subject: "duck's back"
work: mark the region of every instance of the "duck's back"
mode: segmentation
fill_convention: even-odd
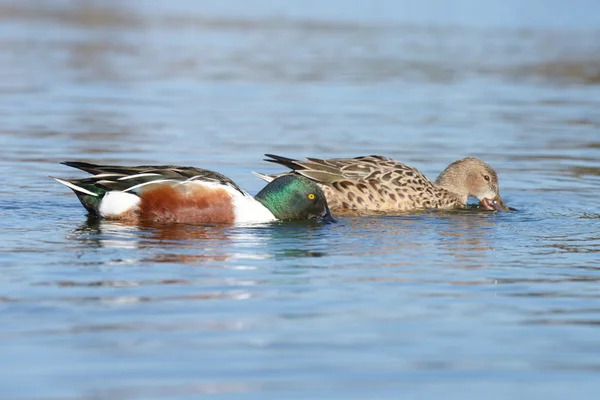
[[[90,214],[109,219],[135,221],[141,220],[168,223],[228,223],[267,222],[275,219],[271,212],[240,188],[230,179],[220,173],[199,168],[176,166],[105,166],[80,162],[67,162],[63,164],[89,172],[92,176],[80,179],[67,179],[53,178],[74,190],[82,204]]]
[[[372,211],[379,212],[407,211],[416,209],[433,208],[450,208],[460,206],[460,198],[433,183],[415,168],[383,156],[365,156],[353,158],[320,159],[308,158],[304,162],[277,156],[267,155],[272,158],[269,161],[284,165],[305,176],[318,182],[326,195],[330,208],[338,212],[346,210],[364,212]]]

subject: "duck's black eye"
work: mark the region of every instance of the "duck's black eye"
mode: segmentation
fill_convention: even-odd
[[[490,176],[488,175],[484,175],[484,179],[489,182],[490,180]]]

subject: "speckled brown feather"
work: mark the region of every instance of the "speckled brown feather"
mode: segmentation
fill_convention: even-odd
[[[460,197],[432,182],[416,169],[407,165],[382,156],[370,156],[322,160],[308,157],[306,161],[298,161],[291,159],[267,154],[271,159],[265,160],[284,165],[298,173],[318,182],[326,195],[330,208],[339,212],[344,210],[361,211],[379,211],[383,212],[400,211],[428,208],[437,208],[442,209],[464,207],[464,202]]]

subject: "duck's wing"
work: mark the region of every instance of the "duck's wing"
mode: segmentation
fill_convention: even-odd
[[[227,177],[217,172],[199,168],[168,165],[158,166],[129,166],[99,165],[82,162],[67,161],[62,164],[88,172],[93,176],[82,179],[70,179],[68,182],[94,186],[104,190],[115,190],[127,192],[134,192],[141,188],[151,184],[160,183],[171,183],[176,184],[192,182],[226,186],[230,187],[243,194],[246,194],[237,184]]]
[[[375,174],[390,172],[411,168],[406,165],[383,156],[376,155],[355,157],[356,158],[335,158],[329,159],[307,158],[301,161],[271,154],[265,154],[267,161],[285,166],[293,171],[317,182],[324,184],[331,184],[334,182],[345,180],[350,181],[356,181],[366,179]],[[269,175],[254,173],[265,181],[269,181],[281,175]]]
[[[244,196],[250,196],[230,179],[219,173],[213,171],[192,167],[168,166],[127,166],[99,165],[82,162],[68,161],[62,164],[85,171],[93,175],[89,177],[74,179],[52,178],[72,189],[88,212],[97,214],[103,198],[109,193],[119,193],[119,201],[124,204],[126,203],[131,206],[135,205],[139,200],[138,195],[141,189],[154,184],[167,184],[176,186],[180,185],[199,184],[212,188],[225,188],[234,193],[239,193]]]

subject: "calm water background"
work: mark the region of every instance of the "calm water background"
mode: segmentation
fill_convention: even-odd
[[[221,392],[221,397],[278,398],[597,398],[600,390],[600,4],[593,1],[329,1],[151,1],[0,1],[0,244],[0,397],[9,399],[180,399]],[[141,226],[89,221],[73,194],[46,177],[80,175],[56,163],[68,159],[124,164],[167,163],[205,167],[223,172],[254,194],[264,185],[249,171],[275,172],[279,169],[260,160],[265,151],[294,157],[384,154],[416,166],[433,179],[451,161],[469,155],[482,157],[497,169],[504,198],[518,213],[436,212],[369,218],[341,217],[336,225],[278,224],[251,227]]]

